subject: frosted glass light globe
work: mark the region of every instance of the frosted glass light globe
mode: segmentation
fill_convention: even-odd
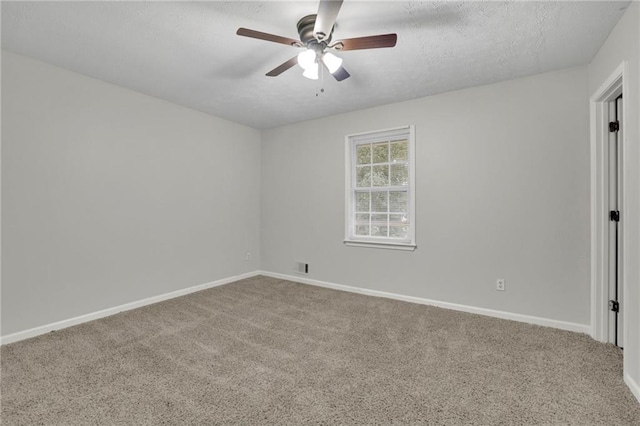
[[[316,54],[314,50],[308,49],[299,53],[297,57],[298,64],[304,69],[306,70],[314,64],[316,60]]]
[[[329,52],[328,52],[326,53],[325,53],[322,59],[323,61],[330,73],[335,73],[340,67],[343,61],[342,59],[336,56]]]

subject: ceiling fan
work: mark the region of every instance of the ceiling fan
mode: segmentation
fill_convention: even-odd
[[[303,76],[312,79],[318,79],[319,64],[324,65],[337,81],[341,81],[351,76],[342,65],[342,59],[332,54],[329,50],[342,51],[392,47],[396,45],[397,37],[396,33],[345,39],[331,43],[335,22],[343,0],[320,0],[319,8],[317,14],[305,16],[298,21],[297,25],[300,41],[288,38],[244,28],[239,28],[236,33],[237,35],[279,43],[299,48],[306,48],[302,52],[270,71],[265,75],[272,77],[278,76],[298,63],[305,70]]]

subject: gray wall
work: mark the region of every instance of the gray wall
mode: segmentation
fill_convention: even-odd
[[[2,62],[2,336],[24,330],[203,283],[259,269],[293,275],[294,260],[310,262],[312,279],[584,324],[589,324],[589,169],[588,98],[623,59],[629,62],[626,135],[630,141],[625,172],[630,196],[626,201],[629,217],[640,217],[640,128],[636,117],[640,117],[640,4],[633,3],[588,68],[576,68],[305,122],[261,132],[3,51]],[[417,136],[417,250],[413,253],[344,246],[344,134],[392,127],[415,123]],[[626,278],[628,306],[640,306],[640,223],[629,221],[627,242],[628,272]],[[630,324],[625,353],[625,372],[640,384],[640,315],[633,309],[626,314]],[[495,292],[495,278],[507,279],[507,292]]]
[[[260,135],[258,131],[3,51],[2,65],[2,336],[7,334],[258,269],[259,264],[260,168]],[[245,261],[245,252],[252,252],[252,260]]]
[[[626,304],[629,308],[625,313],[628,327],[624,353],[625,371],[638,387],[635,392],[640,392],[640,310],[640,237],[640,61],[640,4],[633,1],[589,66],[589,95],[593,95],[605,81],[623,61],[627,61],[626,89],[624,93],[627,121],[623,123],[626,142],[623,183],[627,186],[625,193],[626,220],[622,217],[626,238],[624,245],[627,272],[624,277]]]
[[[267,271],[293,275],[293,261],[298,260],[310,263],[309,278],[341,284],[589,325],[590,308],[588,75],[586,67],[581,67],[364,110],[263,131],[262,164],[261,268]],[[407,252],[344,246],[344,135],[408,124],[416,125],[417,251]],[[496,278],[506,278],[506,292],[495,291]]]

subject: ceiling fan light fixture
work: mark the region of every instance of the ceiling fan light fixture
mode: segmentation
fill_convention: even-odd
[[[316,80],[318,79],[319,75],[318,70],[319,72],[319,66],[317,62],[313,62],[309,67],[304,70],[303,76],[309,79]]]
[[[333,33],[336,26],[336,19],[340,10],[343,0],[319,0],[318,13],[303,16],[296,24],[300,41],[289,38],[241,27],[236,31],[236,35],[292,46],[298,48],[304,47],[307,48],[267,73],[267,77],[275,77],[292,68],[297,63],[303,68],[305,77],[316,80],[319,78],[320,66],[326,68],[335,80],[339,82],[349,78],[349,74],[342,65],[342,59],[325,52],[326,48],[338,51],[372,49],[394,47],[397,42],[397,34],[393,33],[343,39],[331,44]]]
[[[316,52],[311,49],[306,49],[298,54],[297,59],[298,63],[302,68],[306,70],[315,65],[316,59]],[[317,63],[315,66],[317,67]]]
[[[333,74],[341,67],[343,60],[329,52],[327,52],[323,55],[322,59],[327,68],[331,74]]]

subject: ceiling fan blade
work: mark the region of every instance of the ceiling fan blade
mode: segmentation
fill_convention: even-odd
[[[319,7],[314,27],[314,34],[318,40],[322,41],[330,36],[338,14],[342,4],[342,0],[320,0]]]
[[[340,40],[330,46],[336,49],[344,51],[349,50],[357,50],[377,48],[395,47],[397,40],[397,34],[393,33],[394,34],[388,34],[355,38]]]
[[[257,39],[279,43],[296,47],[302,46],[301,42],[297,40],[292,39],[271,34],[257,31],[245,28],[239,28],[236,33],[238,35]]]
[[[297,64],[297,56],[294,56],[294,57],[275,68],[266,74],[266,76],[274,77],[279,75],[283,72],[289,69],[295,65]]]
[[[334,78],[338,81],[342,81],[349,77],[350,77],[350,75],[346,70],[344,67],[340,66],[340,68],[332,74]]]

